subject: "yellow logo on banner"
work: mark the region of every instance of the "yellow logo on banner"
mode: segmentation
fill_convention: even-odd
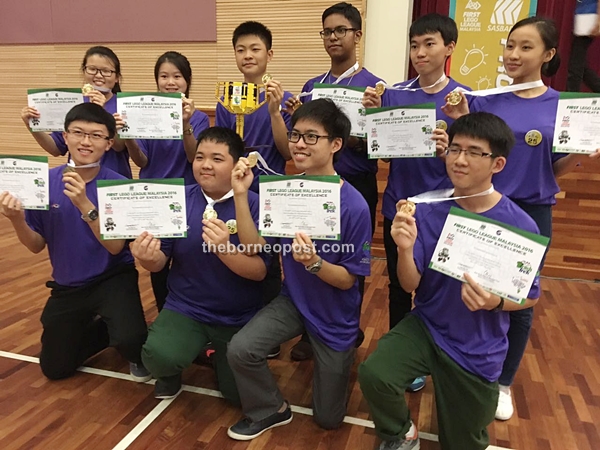
[[[508,33],[514,24],[520,20],[535,14],[538,0],[451,0],[450,9],[450,15],[457,23],[459,39],[452,58],[450,73],[451,77],[475,90],[481,90],[508,85],[512,83],[512,79],[505,74],[502,56]]]

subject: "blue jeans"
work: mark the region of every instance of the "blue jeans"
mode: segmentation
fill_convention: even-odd
[[[526,348],[533,322],[533,307],[521,310],[510,312],[510,325],[507,336],[509,344],[508,351],[503,366],[502,372],[498,381],[500,385],[507,386],[512,385]],[[540,230],[540,234],[551,238],[552,232],[552,205],[531,205],[513,200],[535,221]],[[540,271],[543,266],[545,260],[542,260]]]

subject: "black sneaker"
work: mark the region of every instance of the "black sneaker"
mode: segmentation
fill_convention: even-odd
[[[271,359],[275,358],[280,355],[281,349],[280,345],[277,346],[272,348],[269,352],[267,356],[267,359]]]
[[[182,381],[181,374],[173,376],[161,378],[157,379],[155,385],[155,399],[168,399],[175,398],[182,390]]]
[[[251,421],[249,418],[244,418],[229,428],[227,432],[228,436],[233,439],[242,441],[251,440],[259,436],[266,431],[272,428],[285,425],[291,422],[293,417],[291,409],[286,400],[287,408],[281,413],[278,412],[266,418],[256,422]]]
[[[310,342],[305,340],[301,339],[294,345],[291,351],[291,358],[296,361],[303,361],[312,358],[313,354],[312,346],[311,346]]]

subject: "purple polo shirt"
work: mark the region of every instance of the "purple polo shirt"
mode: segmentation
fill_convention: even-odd
[[[388,180],[383,196],[382,215],[392,221],[396,213],[396,203],[400,200],[422,193],[438,189],[451,188],[452,186],[447,174],[444,160],[437,157],[429,158],[395,158],[390,161]],[[440,109],[445,103],[445,96],[457,87],[461,87],[465,89],[471,89],[450,78],[448,85],[440,92],[433,94],[428,94],[421,90],[417,91],[400,91],[386,90],[382,97],[382,107],[413,105],[427,103],[436,103],[436,118],[446,123],[448,129],[454,120],[450,118]],[[411,87],[419,87],[418,81],[413,79],[398,85],[406,86],[413,83]]]
[[[198,184],[186,186],[186,198],[188,237],[184,239],[165,239],[161,241],[161,251],[173,260],[168,279],[168,293],[165,308],[179,313],[205,324],[240,327],[246,324],[263,305],[262,292],[262,282],[249,280],[234,273],[205,245],[202,236],[202,218],[207,202]],[[235,218],[235,205],[232,197],[223,202],[214,204],[219,219],[225,222]],[[255,225],[258,221],[258,195],[250,191],[248,199]],[[240,240],[237,234],[230,235],[230,242],[237,246]],[[266,254],[260,252],[260,256],[267,266],[270,260]]]
[[[340,153],[339,157],[334,166],[337,173],[344,177],[351,177],[367,173],[376,173],[378,168],[376,159],[368,159],[366,152],[360,152],[352,148],[345,147]],[[354,75],[340,81],[339,86],[374,87],[376,83],[383,80],[370,72],[365,68],[363,68]],[[323,83],[330,84],[335,81],[335,77],[332,77],[329,72],[318,76],[306,82],[301,92],[311,92],[315,83]],[[308,96],[301,99],[304,102],[310,101],[313,96]]]
[[[183,140],[170,140],[146,139],[137,141],[141,150],[149,160],[145,167],[140,169],[139,178],[146,179],[184,178],[186,185],[196,184],[192,170],[192,164],[188,161],[184,147]],[[201,132],[210,126],[208,115],[196,109],[190,119],[190,124],[193,128],[196,140]]]
[[[26,220],[30,228],[44,238],[47,244],[52,270],[52,276],[56,283],[63,286],[74,287],[85,285],[100,275],[120,264],[134,264],[134,260],[126,244],[123,249],[118,255],[112,255],[95,237],[88,224],[81,219],[81,213],[64,193],[63,172],[65,165],[49,170],[49,199],[50,207],[48,211],[26,211]],[[98,204],[96,180],[116,180],[126,178],[121,175],[105,167],[101,167],[99,172],[95,179],[87,183],[86,188],[87,197],[94,205]]]
[[[464,369],[489,381],[496,381],[500,375],[508,347],[507,333],[510,323],[509,312],[497,313],[485,310],[471,312],[461,299],[461,290],[462,282],[428,268],[428,267],[451,206],[461,208],[454,200],[430,204],[419,204],[415,215],[418,228],[417,240],[414,247],[413,256],[417,269],[422,276],[414,300],[415,307],[412,312],[426,324],[436,344]],[[531,218],[507,197],[503,196],[495,206],[481,215],[487,218],[502,222],[539,235],[538,227]],[[540,296],[539,277],[536,278],[527,298],[536,299]]]
[[[126,147],[123,151],[118,152],[111,148],[105,154],[101,160],[101,165],[122,175],[127,178],[131,179],[132,177],[131,167],[129,163],[129,155]],[[51,136],[55,142],[61,154],[64,155],[68,153],[68,149],[64,140],[62,132],[52,132]],[[111,114],[117,113],[117,97],[115,93],[104,105],[104,109]],[[89,98],[84,96],[84,102],[88,102]]]
[[[346,351],[354,346],[358,333],[360,316],[361,296],[358,289],[358,279],[349,290],[341,290],[323,281],[317,276],[306,271],[304,265],[294,260],[291,252],[282,253],[283,272],[285,276],[281,294],[289,297],[302,316],[307,330],[325,344],[336,351]],[[347,181],[341,187],[340,199],[341,207],[340,215],[341,233],[341,241],[313,240],[318,254],[327,262],[345,267],[349,273],[358,276],[368,276],[370,272],[370,257],[371,229],[368,205],[360,193]],[[292,239],[281,239],[281,243],[284,247],[292,244]]]
[[[244,129],[244,141],[247,151],[258,151],[272,170],[280,174],[285,174],[285,169],[286,161],[278,150],[274,140],[271,124],[271,120],[267,102],[253,113],[245,116]],[[216,109],[215,125],[224,127],[236,130],[236,115],[229,112],[218,102]],[[258,177],[265,174],[256,167],[253,169],[254,179],[250,188],[251,191],[258,193],[259,189],[258,184]],[[291,116],[285,112],[281,112],[288,131],[290,130]],[[286,109],[285,102],[293,95],[285,90],[282,102],[281,107]],[[266,93],[262,92],[259,95],[259,101],[263,101]]]
[[[470,103],[471,112],[484,111],[495,114],[504,120],[513,131],[516,142],[508,158],[505,169],[494,176],[492,181],[496,189],[510,198],[527,204],[540,205],[552,205],[556,203],[555,195],[560,190],[556,181],[553,170],[553,163],[567,155],[563,153],[552,153],[552,145],[559,97],[559,93],[551,87],[543,94],[535,98],[522,98],[512,93],[473,98]],[[529,145],[526,141],[527,134],[534,131],[541,133],[542,137],[542,142],[535,146]]]

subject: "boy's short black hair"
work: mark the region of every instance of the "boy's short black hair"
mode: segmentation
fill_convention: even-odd
[[[362,18],[360,13],[357,8],[350,4],[346,2],[341,2],[326,8],[322,15],[322,24],[328,16],[335,14],[339,14],[345,17],[356,30],[362,30]]]
[[[102,107],[93,103],[82,103],[73,107],[67,114],[65,118],[64,128],[66,132],[73,121],[79,121],[104,125],[106,126],[109,138],[114,138],[116,131],[116,122],[114,117]]]
[[[227,145],[230,154],[233,158],[234,162],[238,161],[240,157],[244,156],[245,152],[245,147],[242,138],[234,131],[228,128],[223,127],[213,126],[202,131],[199,135],[197,141],[197,148],[202,142],[207,141],[219,144],[223,144]]]
[[[294,127],[299,120],[308,120],[323,127],[328,136],[330,141],[336,138],[342,138],[342,149],[344,148],[350,135],[351,127],[350,119],[346,115],[334,102],[329,99],[322,98],[314,100],[304,104],[293,113],[291,120],[291,126]],[[338,160],[341,150],[334,153],[334,162]]]
[[[458,38],[458,29],[455,21],[451,18],[447,16],[435,13],[431,13],[420,17],[412,23],[409,32],[409,41],[413,39],[416,36],[422,36],[426,34],[434,34],[439,31],[446,46],[453,42],[457,44]]]
[[[485,112],[475,112],[461,117],[454,122],[448,131],[450,145],[455,136],[464,136],[485,141],[489,144],[493,157],[508,157],[512,148],[515,144],[515,137],[513,132],[506,123],[499,117],[493,114]]]
[[[234,49],[236,45],[239,38],[250,35],[256,36],[262,40],[268,50],[271,50],[272,46],[272,33],[266,26],[259,22],[255,21],[248,21],[239,25],[234,31],[232,39],[232,42]]]

